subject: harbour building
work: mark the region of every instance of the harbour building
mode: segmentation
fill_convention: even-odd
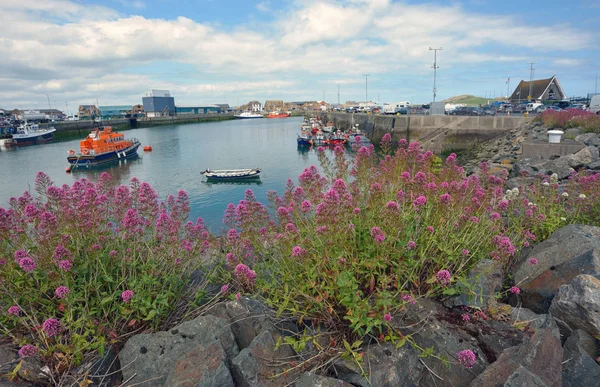
[[[147,117],[153,117],[174,116],[176,113],[176,109],[174,99],[170,94],[169,90],[153,90],[142,98],[143,105],[144,111]]]
[[[118,106],[99,106],[100,115],[103,119],[120,118],[125,118],[127,114],[131,113],[133,106],[131,105],[122,105]]]

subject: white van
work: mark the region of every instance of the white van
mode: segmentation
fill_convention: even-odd
[[[592,97],[590,101],[589,110],[590,111],[596,114],[600,115],[600,95],[596,95]]]
[[[541,103],[528,103],[526,106],[526,111],[529,112],[535,112],[538,107],[543,106],[543,104]]]

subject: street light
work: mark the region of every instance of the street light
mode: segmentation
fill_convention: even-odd
[[[433,94],[433,102],[435,102],[436,94],[437,91],[436,86],[436,72],[437,68],[440,68],[437,65],[437,51],[440,50],[440,51],[444,49],[442,48],[433,48],[429,47],[430,52],[431,51],[434,51],[434,62],[433,66],[434,72]]]

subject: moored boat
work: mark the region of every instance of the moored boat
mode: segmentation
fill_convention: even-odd
[[[215,170],[207,169],[201,173],[206,177],[208,181],[231,181],[253,179],[259,178],[261,170],[260,168],[250,168],[248,169],[239,169],[219,170]]]
[[[80,148],[79,153],[72,149],[68,153],[67,161],[71,164],[70,169],[83,166],[90,167],[99,165],[118,160],[130,158],[137,156],[137,151],[140,145],[140,141],[134,138],[129,139],[125,139],[122,133],[112,132],[112,127],[95,128],[84,140],[80,141]]]
[[[297,141],[298,145],[311,145],[312,143],[312,139],[310,134],[306,132],[301,132],[297,137]]]
[[[345,134],[338,130],[337,131],[329,135],[329,144],[332,145],[342,145],[346,144],[347,140],[347,138]]]
[[[289,113],[284,113],[279,111],[275,111],[270,113],[265,117],[268,118],[285,118],[290,117],[291,114]]]
[[[25,122],[25,123],[17,127],[16,133],[12,134],[12,138],[4,140],[4,144],[6,147],[17,146],[33,145],[48,142],[52,140],[56,130],[54,127],[44,128],[40,128],[38,124],[34,124]]]
[[[264,118],[262,114],[257,113],[253,113],[249,111],[245,111],[240,114],[236,115],[234,115],[235,118],[244,119],[263,118]]]

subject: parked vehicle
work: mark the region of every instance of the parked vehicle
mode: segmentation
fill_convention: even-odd
[[[556,101],[558,102],[554,102],[552,105],[564,110],[565,109],[569,108],[571,105],[572,104],[568,101]]]
[[[600,95],[596,95],[592,97],[590,101],[589,110],[590,111],[598,115],[600,115]]]
[[[495,116],[496,114],[496,110],[490,107],[482,107],[480,111],[481,114],[479,115],[486,116]]]
[[[463,107],[458,107],[451,111],[450,111],[449,115],[468,116],[477,116],[481,115],[481,111],[479,108],[470,106],[461,106]]]
[[[533,102],[526,104],[526,111],[531,113],[532,112],[536,112],[536,108],[537,110],[540,106],[544,106],[543,105],[542,103]]]
[[[398,114],[396,113],[404,114],[408,114],[411,105],[409,101],[404,101],[400,102],[390,103],[385,103],[383,106],[383,113],[386,114]]]

